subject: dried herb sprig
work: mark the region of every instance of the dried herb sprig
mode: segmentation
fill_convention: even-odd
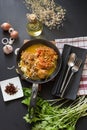
[[[65,18],[66,10],[61,7],[63,6],[57,5],[56,4],[54,1],[55,0],[38,0],[38,3],[37,0],[25,0],[25,3],[27,7],[27,10],[28,8],[30,12],[36,14],[39,20],[43,22],[43,24],[44,24],[51,29],[55,28],[55,27],[59,28],[62,24],[63,26],[63,21]]]

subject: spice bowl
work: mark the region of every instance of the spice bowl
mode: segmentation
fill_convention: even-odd
[[[23,97],[23,94],[22,85],[20,81],[19,77],[15,77],[13,78],[7,79],[0,82],[1,92],[2,92],[3,100],[6,101],[4,102],[9,101]]]

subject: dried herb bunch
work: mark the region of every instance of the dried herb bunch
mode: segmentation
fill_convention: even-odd
[[[36,14],[39,20],[43,22],[43,24],[44,24],[51,29],[55,28],[55,27],[59,28],[62,24],[63,26],[63,21],[65,17],[66,11],[66,10],[61,7],[63,6],[57,5],[56,4],[54,1],[55,0],[38,0],[38,3],[37,0],[25,0],[25,3],[27,7],[27,10],[28,8],[30,12]]]

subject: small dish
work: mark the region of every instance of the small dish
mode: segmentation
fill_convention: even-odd
[[[23,94],[22,85],[20,81],[19,77],[15,77],[10,79],[9,79],[1,81],[0,80],[0,85],[3,97],[4,102],[5,101],[8,101],[16,99],[23,97]],[[8,84],[9,85],[10,84],[13,84],[14,86],[17,90],[14,94],[9,94],[9,93],[5,91]]]

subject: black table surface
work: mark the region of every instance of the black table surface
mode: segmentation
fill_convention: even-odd
[[[74,37],[87,36],[87,1],[85,0],[55,0],[55,2],[61,5],[67,10],[66,19],[64,23],[64,26],[58,30],[57,29],[51,30],[44,26],[43,32],[41,36],[39,37],[41,38],[49,40],[53,40],[59,38],[67,38]],[[0,24],[2,24],[4,22],[10,22],[13,28],[19,32],[19,37],[15,42],[13,45],[14,51],[17,47],[18,49],[23,43],[24,39],[31,39],[33,38],[29,36],[26,31],[26,24],[27,22],[26,17],[26,13],[30,12],[28,11],[26,7],[23,0],[0,0]],[[3,100],[1,90],[0,92],[0,130],[29,130],[31,129],[29,124],[28,124],[24,121],[23,116],[26,114],[27,110],[25,106],[21,104],[21,100],[23,99],[17,99],[13,101],[8,102],[4,102]],[[11,70],[8,70],[7,67],[12,67],[10,66],[16,65],[16,56],[14,53],[14,52],[10,55],[6,55],[4,54],[2,49],[3,47],[2,43],[0,41],[0,81],[11,78],[17,76],[17,74],[15,70],[15,68]],[[80,118],[76,126],[76,130],[87,130],[87,124],[86,126],[87,121],[87,117]],[[48,84],[43,87],[41,93],[44,98],[50,98],[51,96],[51,91],[52,85]],[[9,37],[8,33],[3,32],[1,28],[0,29],[0,40],[4,37]],[[24,87],[32,86],[31,85],[31,84],[25,81],[21,80],[23,88]]]

